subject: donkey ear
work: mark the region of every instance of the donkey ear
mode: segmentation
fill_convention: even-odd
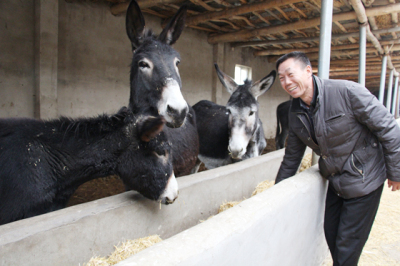
[[[236,90],[238,86],[234,79],[227,75],[221,71],[216,63],[214,63],[216,70],[218,76],[220,81],[230,94],[231,94]]]
[[[132,0],[129,5],[127,10],[126,17],[126,28],[127,34],[132,43],[132,47],[135,49],[141,44],[144,38],[145,22],[143,15],[140,9],[140,8],[135,0]]]
[[[142,121],[138,123],[138,135],[141,140],[145,142],[148,142],[162,131],[165,123],[165,119],[164,118],[160,116],[156,117],[152,116],[149,116]]]
[[[276,72],[274,69],[271,73],[262,79],[254,83],[250,89],[249,89],[251,94],[256,98],[269,90],[273,84],[276,76]]]
[[[163,30],[159,36],[159,40],[169,45],[173,44],[177,41],[181,34],[185,26],[185,21],[186,17],[187,7],[186,5],[183,5],[174,16]]]

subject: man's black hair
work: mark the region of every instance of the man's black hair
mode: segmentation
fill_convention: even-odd
[[[304,52],[295,51],[290,53],[289,53],[282,56],[277,60],[276,65],[276,70],[278,70],[280,64],[289,59],[292,58],[296,60],[298,60],[303,63],[303,66],[306,67],[307,65],[311,66],[311,63],[309,59]]]

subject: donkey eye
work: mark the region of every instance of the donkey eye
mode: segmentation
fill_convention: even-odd
[[[254,111],[250,111],[249,116],[252,116],[254,113]]]
[[[139,61],[138,66],[141,68],[150,68],[149,64],[148,64],[144,61]]]
[[[176,66],[178,66],[180,64],[180,60],[177,60],[176,62]]]

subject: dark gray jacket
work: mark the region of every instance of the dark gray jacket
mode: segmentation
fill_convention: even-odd
[[[400,129],[394,118],[382,104],[364,87],[357,83],[343,80],[325,80],[315,77],[318,91],[315,108],[313,112],[315,135],[318,145],[310,138],[310,123],[300,104],[300,99],[293,99],[289,115],[289,133],[285,155],[276,179],[276,183],[295,174],[301,161],[307,145],[320,156],[319,167],[321,174],[330,181],[330,186],[342,197],[347,199],[366,195],[378,188],[387,178],[394,181],[400,182]]]

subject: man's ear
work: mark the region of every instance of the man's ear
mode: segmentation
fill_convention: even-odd
[[[310,75],[311,77],[313,73],[312,72],[312,67],[309,65],[307,65],[306,68],[307,73],[311,74]]]

